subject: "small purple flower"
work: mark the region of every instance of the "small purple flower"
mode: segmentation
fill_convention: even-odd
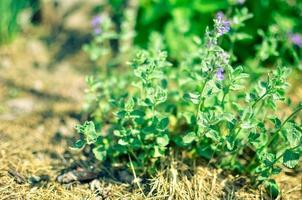
[[[93,30],[96,35],[102,34],[101,33],[101,28],[94,28],[94,30]]]
[[[92,26],[95,27],[99,26],[101,24],[102,20],[101,16],[94,16],[91,22]]]
[[[294,44],[300,47],[302,47],[302,39],[301,35],[300,35],[296,33],[294,34],[290,33],[289,36],[290,41]]]
[[[97,35],[101,33],[101,29],[100,26],[102,22],[102,20],[101,16],[97,16],[93,17],[93,18],[91,22],[91,24],[93,28],[94,33]]]
[[[216,29],[218,36],[220,36],[230,31],[230,21],[226,19],[225,15],[221,12],[218,12],[216,15],[215,21],[214,19]]]
[[[219,81],[225,80],[224,79],[224,69],[221,67],[219,67],[216,73],[216,76]]]

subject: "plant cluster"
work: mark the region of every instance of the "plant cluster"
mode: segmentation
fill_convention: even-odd
[[[291,72],[289,68],[280,65],[265,76],[261,76],[256,83],[250,83],[248,74],[243,66],[233,66],[231,61],[232,53],[224,50],[220,45],[222,37],[228,34],[232,25],[223,13],[218,13],[215,18],[213,28],[207,28],[204,39],[194,38],[194,51],[189,51],[179,65],[170,63],[160,34],[153,34],[149,41],[148,50],[139,50],[128,64],[128,67],[107,69],[105,74],[87,79],[88,85],[89,107],[93,120],[76,127],[81,137],[75,144],[76,149],[90,146],[97,160],[110,162],[112,166],[127,166],[140,176],[146,175],[153,176],[171,153],[182,152],[183,156],[193,159],[201,157],[220,167],[242,173],[249,174],[256,179],[258,183],[264,183],[273,195],[278,194],[278,187],[271,176],[280,173],[282,165],[289,168],[294,168],[298,165],[302,150],[302,120],[299,114],[302,109],[302,104],[293,105],[285,95],[289,86],[287,79]],[[277,112],[283,108],[293,108],[291,112]]]
[[[302,4],[300,1],[280,0],[268,1],[256,0],[252,1],[242,0],[213,0],[209,1],[191,0],[132,0],[128,1],[120,0],[111,0],[106,3],[112,7],[112,14],[115,19],[118,28],[123,20],[123,10],[128,8],[128,2],[133,2],[130,4],[136,4],[134,11],[138,16],[135,20],[135,30],[137,34],[134,39],[134,43],[141,47],[147,48],[147,38],[155,32],[161,32],[169,55],[169,59],[179,63],[186,57],[186,53],[195,51],[195,46],[192,40],[196,35],[204,34],[206,28],[215,14],[219,11],[223,10],[230,19],[233,28],[224,41],[222,45],[225,49],[232,52],[232,61],[245,64],[249,71],[254,71],[259,70],[256,66],[260,65],[269,66],[273,66],[281,62],[286,65],[301,69],[301,54],[302,35],[301,31],[302,25],[300,18],[302,9]],[[243,27],[241,22],[244,17],[248,17],[247,26]],[[240,34],[233,35],[234,30],[240,31]],[[256,56],[250,57],[251,54]],[[248,9],[250,13],[246,12]],[[242,12],[245,8],[246,11]]]

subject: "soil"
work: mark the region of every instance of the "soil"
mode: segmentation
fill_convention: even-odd
[[[45,18],[49,23],[35,27],[27,27],[23,33],[11,44],[0,48],[0,166],[0,200],[23,199],[159,199],[269,199],[262,188],[257,189],[250,186],[245,177],[235,177],[225,172],[202,165],[195,167],[190,167],[179,163],[168,171],[164,170],[151,180],[149,185],[142,185],[150,192],[143,195],[137,186],[131,183],[124,183],[107,177],[97,178],[93,177],[80,183],[76,178],[63,184],[58,182],[58,176],[73,166],[73,170],[82,170],[80,161],[84,159],[80,154],[71,150],[70,146],[76,135],[74,126],[83,120],[82,106],[84,102],[85,76],[89,72],[91,64],[87,57],[81,50],[81,45],[89,39],[89,30],[82,26],[90,23],[82,17],[89,7],[69,6],[74,10],[67,15],[63,15],[69,10],[67,4],[64,11],[56,11],[67,18],[61,21],[52,16]],[[282,191],[279,199],[302,199],[302,172],[293,173],[287,172],[276,177]],[[80,27],[76,25],[77,18],[83,20]],[[188,168],[192,169],[192,173],[187,173]],[[120,173],[124,176],[129,177],[131,175]],[[46,9],[45,13],[52,12]]]

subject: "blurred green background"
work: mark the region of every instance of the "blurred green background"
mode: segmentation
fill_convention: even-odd
[[[137,15],[135,19],[135,29],[136,35],[134,39],[134,44],[141,47],[147,46],[149,36],[154,32],[158,32],[162,34],[165,43],[166,49],[169,53],[171,61],[178,62],[186,56],[184,52],[194,51],[193,40],[195,36],[201,37],[207,26],[212,24],[212,20],[217,12],[223,11],[230,20],[240,20],[240,16],[243,17],[251,14],[252,17],[246,20],[242,26],[234,25],[231,30],[230,37],[226,37],[222,42],[224,48],[234,53],[233,61],[240,63],[248,63],[253,66],[262,65],[269,67],[279,63],[296,67],[301,69],[301,46],[294,44],[290,38],[290,34],[298,34],[301,38],[302,22],[302,1],[298,0],[106,0],[100,0],[99,6],[96,6],[89,15],[96,14],[109,11],[111,17],[115,24],[117,31],[119,31],[125,14],[125,10],[132,6],[136,9]],[[0,43],[11,41],[20,29],[18,23],[18,17],[24,9],[31,8],[34,16],[42,1],[36,0],[2,0],[0,3]],[[236,31],[237,36],[231,37]],[[244,10],[247,7],[248,13]]]
[[[28,8],[32,9],[33,13],[32,16],[34,17],[35,13],[39,8],[39,1],[37,0],[1,0],[0,3],[0,44],[9,43],[7,42],[13,41],[12,40],[20,30],[20,15],[24,10]]]
[[[173,59],[182,58],[182,52],[189,50],[193,35],[202,36],[206,27],[210,24],[218,11],[223,11],[230,17],[236,15],[236,11],[246,7],[253,16],[251,19],[247,20],[245,26],[239,28],[238,32],[243,33],[248,37],[238,40],[233,44],[224,40],[224,47],[228,48],[232,45],[236,55],[241,62],[249,59],[249,57],[254,57],[257,53],[257,46],[263,42],[263,38],[258,34],[258,30],[262,29],[267,36],[277,40],[276,49],[284,51],[282,55],[285,63],[293,64],[299,66],[300,60],[295,60],[288,43],[287,35],[292,32],[295,33],[302,30],[302,1],[294,0],[248,0],[244,1],[240,0],[140,0],[139,13],[136,28],[137,32],[136,43],[142,45],[146,45],[146,39],[152,31],[157,31],[163,34],[165,39],[168,50]],[[275,55],[270,55],[270,49],[262,49],[267,56],[259,59],[267,65],[275,63],[277,59]],[[297,57],[301,58],[301,53],[299,48],[293,47],[296,51]],[[271,26],[274,26],[273,34],[269,32]]]

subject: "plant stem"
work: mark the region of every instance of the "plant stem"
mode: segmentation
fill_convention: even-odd
[[[207,79],[206,79],[202,86],[200,93],[200,100],[197,111],[196,115],[196,119],[198,119],[199,114],[204,103],[204,100],[202,98],[203,92],[205,88],[206,84],[208,81]]]
[[[297,108],[292,114],[287,117],[280,127],[273,135],[266,145],[265,146],[265,147],[269,147],[273,141],[277,136],[287,122],[291,119],[299,112],[302,110],[302,106],[301,106]]]
[[[156,103],[154,103],[154,105],[152,107],[152,124],[155,118],[155,107]]]
[[[132,172],[134,177],[134,181],[133,182],[137,184],[138,187],[142,193],[142,194],[144,197],[145,199],[146,197],[141,187],[137,177],[136,174],[132,161],[130,155],[128,154],[130,164]]]
[[[221,102],[221,105],[224,110],[224,104],[225,98],[228,93],[226,92],[224,92],[223,95]]]
[[[260,152],[265,148],[269,147],[273,141],[277,136],[278,134],[282,129],[286,123],[300,111],[302,110],[302,107],[298,107],[292,114],[288,116],[284,122],[282,124],[279,129],[278,129],[267,143],[267,144],[260,148]],[[255,155],[252,160],[248,166],[249,169],[255,161],[257,156],[258,155]],[[280,159],[279,157],[281,156],[277,157]]]
[[[279,159],[283,157],[286,151],[287,150],[288,150],[287,148],[283,153],[279,155],[273,163],[272,165],[274,165]],[[294,147],[289,149],[290,150],[292,150],[292,151],[300,147],[302,145],[300,144]]]
[[[269,93],[267,92],[265,92],[261,97],[256,100],[252,106],[253,109],[257,104],[258,103]]]
[[[253,109],[257,104],[258,103],[269,93],[267,92],[265,93],[259,98],[258,98],[252,106]],[[240,127],[242,123],[242,121],[240,121],[236,128],[238,127],[239,128],[235,134],[234,139],[236,139],[241,131],[242,129],[242,127]],[[238,146],[238,149],[234,155],[233,154],[233,158],[238,154],[240,150]],[[254,162],[256,156],[253,157],[255,158],[253,158],[251,163],[250,163],[248,167]],[[254,116],[254,115],[255,114],[251,115]]]

